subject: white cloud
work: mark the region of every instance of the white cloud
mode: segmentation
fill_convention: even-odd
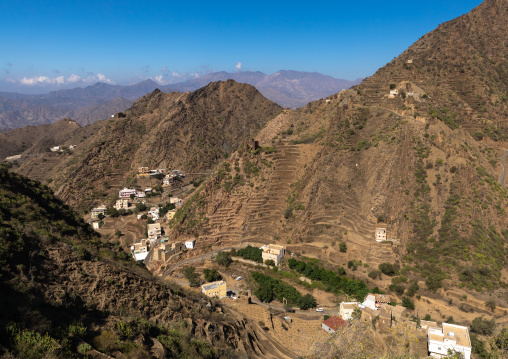
[[[174,72],[170,75],[173,77],[179,78],[183,75],[176,72]]]
[[[237,62],[236,66],[235,64],[235,69],[236,71],[240,71],[241,70],[243,65],[242,62]]]
[[[156,78],[155,79],[158,83],[163,85],[167,83],[164,80],[163,75],[158,75],[154,77]]]
[[[22,85],[30,86],[41,85],[54,84],[58,85],[73,84],[82,84],[93,83],[99,81],[111,84],[115,83],[104,75],[99,73],[99,74],[90,76],[83,78],[76,74],[72,74],[67,77],[62,76],[52,77],[42,76],[24,77],[19,80],[12,80],[13,83],[18,83]]]
[[[78,82],[81,78],[80,76],[75,74],[71,74],[67,79],[68,84],[69,83],[73,83]]]

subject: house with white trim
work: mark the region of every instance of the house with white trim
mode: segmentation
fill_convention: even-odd
[[[471,343],[468,328],[466,327],[453,324],[443,323],[441,328],[428,327],[428,349],[429,355],[435,358],[442,358],[447,356],[449,350],[463,354],[464,359],[471,359]]]

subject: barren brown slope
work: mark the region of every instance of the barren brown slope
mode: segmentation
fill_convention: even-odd
[[[444,80],[453,78],[452,67],[433,65],[441,77],[418,66],[418,57],[408,64],[405,53],[356,88],[308,105],[304,108],[279,115],[258,136],[263,146],[275,146],[276,153],[237,153],[194,195],[174,219],[174,236],[185,236],[192,233],[223,241],[279,242],[295,250],[339,264],[355,259],[368,263],[372,269],[382,262],[397,262],[406,267],[405,273],[415,279],[428,281],[428,289],[433,290],[440,286],[464,286],[476,290],[500,288],[506,283],[506,250],[508,239],[506,215],[507,193],[497,181],[500,169],[499,160],[507,143],[499,136],[472,137],[471,132],[495,133],[479,117],[492,119],[489,126],[504,126],[502,115],[506,109],[505,102],[486,100],[487,93],[493,96],[506,85],[503,78],[490,76],[491,72],[479,70],[479,59],[464,52],[463,64],[479,71],[462,74],[463,81],[474,83],[475,88],[490,89],[480,93],[486,105],[480,114]],[[475,26],[475,33],[485,34],[485,41],[496,41],[486,30],[497,24],[499,31],[505,31],[506,1],[487,1],[470,14],[442,26]],[[377,226],[386,227],[393,242],[381,244],[375,242],[374,231]],[[439,29],[423,38],[436,38],[435,49],[442,42],[453,52],[453,46]],[[339,241],[345,241],[348,247],[346,254],[339,251]],[[506,63],[506,53],[498,52],[499,61]],[[485,69],[494,71],[495,66],[484,60]],[[468,43],[469,33],[461,33],[463,43]],[[390,87],[398,92],[389,99]]]
[[[36,126],[29,126],[0,133],[0,158],[2,161],[5,157],[23,153],[28,154],[32,154],[44,151],[50,147],[66,143],[75,131],[80,128],[79,124],[70,119],[64,119],[52,124]]]
[[[49,180],[59,196],[73,205],[78,205],[87,208],[104,200],[104,196],[115,195],[120,187],[133,184],[132,180],[139,166],[147,166],[151,168],[175,168],[190,172],[207,172],[236,148],[255,134],[273,117],[281,111],[281,107],[265,99],[254,87],[230,81],[213,83],[193,93],[171,93],[165,94],[158,90],[140,99],[125,113],[126,117],[116,117],[93,127],[98,131],[84,136],[76,134],[77,147],[73,154],[54,167],[51,173],[40,180]],[[32,170],[36,167],[35,163],[26,163],[19,168],[19,172],[36,175]]]
[[[417,112],[427,114],[432,106],[435,116],[452,118],[472,134],[478,131],[478,135],[488,135],[495,140],[508,140],[508,134],[508,64],[508,3],[504,0],[485,0],[482,4],[469,13],[441,25],[433,31],[423,36],[403,53],[358,87],[361,91],[365,91],[366,103],[382,103],[389,83],[398,84],[401,80],[410,81],[415,85],[424,84],[428,96],[437,103],[430,102],[416,111],[409,110],[412,115]],[[411,93],[411,86],[404,90]]]
[[[126,355],[139,358],[177,356],[236,358],[245,357],[281,358],[291,354],[273,345],[256,323],[249,322],[228,311],[219,303],[198,293],[187,292],[176,286],[156,281],[145,269],[135,264],[130,256],[101,239],[77,214],[55,197],[49,189],[32,180],[9,172],[4,165],[0,165],[0,286],[0,327],[5,333],[0,340],[0,354],[12,352],[17,357],[43,357],[66,358],[78,355],[78,345],[89,342],[90,348],[115,357]],[[37,345],[44,335],[46,345]],[[90,352],[95,357],[100,355]]]

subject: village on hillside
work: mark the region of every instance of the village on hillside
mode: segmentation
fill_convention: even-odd
[[[257,247],[254,242],[242,243],[231,248],[224,248],[207,238],[190,236],[186,239],[172,240],[168,234],[171,221],[184,202],[181,197],[166,194],[173,192],[173,184],[180,184],[186,175],[183,171],[140,167],[137,176],[149,176],[158,182],[155,186],[135,189],[125,187],[118,192],[118,197],[113,204],[96,207],[89,212],[89,223],[100,233],[116,236],[135,261],[142,263],[155,274],[184,286],[214,300],[218,300],[245,317],[258,322],[260,326],[281,340],[286,340],[290,349],[303,354],[308,352],[312,344],[325,340],[327,335],[337,335],[354,321],[371,324],[376,334],[383,338],[397,328],[404,327],[406,332],[418,339],[411,350],[420,355],[443,357],[452,352],[461,353],[465,359],[470,359],[472,346],[468,327],[456,324],[451,316],[441,312],[441,317],[448,320],[431,320],[431,316],[415,309],[414,302],[408,298],[385,294],[376,287],[374,292],[369,292],[363,282],[351,280],[341,289],[341,293],[349,293],[344,300],[327,292],[324,279],[312,275],[311,271],[321,271],[336,277],[330,281],[340,281],[339,276],[312,264],[300,253],[292,253],[283,246],[275,244],[264,244]],[[377,243],[390,242],[397,243],[397,239],[391,238],[386,227],[375,227],[373,240]],[[120,228],[138,228],[126,239]],[[280,275],[284,274],[297,278],[290,284]],[[277,293],[277,286],[285,287],[282,293]],[[265,285],[270,295],[261,293]],[[129,216],[135,223],[123,222]],[[347,285],[359,287],[355,289],[345,289]],[[303,342],[297,339],[303,336],[309,340]],[[310,290],[312,294],[300,295]]]

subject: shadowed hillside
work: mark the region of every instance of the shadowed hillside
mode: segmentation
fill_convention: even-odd
[[[165,357],[188,356],[199,358],[284,357],[268,340],[263,339],[263,333],[247,322],[232,315],[224,314],[224,309],[213,300],[155,281],[145,269],[135,264],[130,256],[114,245],[104,242],[78,215],[56,198],[48,188],[36,182],[10,172],[2,164],[0,172],[0,282],[2,289],[0,296],[0,326],[4,334],[0,340],[0,353],[22,358],[68,358],[86,354],[98,358],[102,353],[113,356],[144,357]]]

